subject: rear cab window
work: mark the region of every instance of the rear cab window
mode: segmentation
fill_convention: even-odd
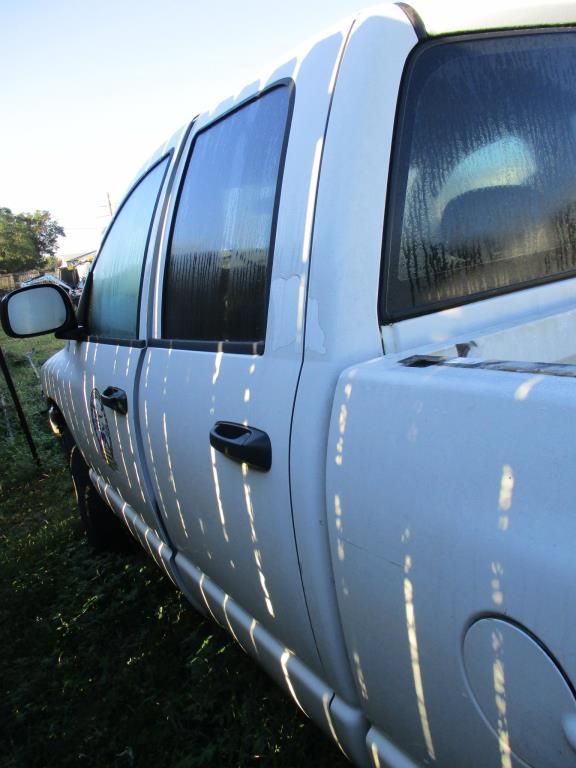
[[[519,288],[576,274],[576,37],[569,30],[470,36],[422,44],[407,63],[397,121],[384,245],[384,266],[380,297],[380,320],[387,322],[461,304]]]
[[[266,326],[271,262],[291,101],[291,88],[281,85],[273,88],[210,125],[195,137],[182,182],[169,244],[163,294],[162,336],[196,349],[221,349],[223,343],[231,352],[263,352]]]

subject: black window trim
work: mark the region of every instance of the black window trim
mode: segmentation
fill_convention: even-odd
[[[241,341],[178,339],[164,337],[165,315],[165,304],[167,285],[167,276],[173,235],[182,192],[197,140],[203,133],[243,108],[279,88],[288,88],[288,107],[280,156],[272,217],[268,255],[265,304],[265,332],[267,331],[271,281],[276,241],[276,233],[285,166],[295,100],[295,81],[291,78],[282,78],[243,100],[199,129],[194,135],[184,164],[170,224],[169,236],[167,240],[166,255],[163,271],[161,306],[160,338],[148,339],[148,346],[157,348],[180,349],[193,351],[224,352],[264,355],[266,339]]]
[[[136,347],[140,348],[146,346],[146,340],[139,335],[144,272],[154,223],[159,203],[173,155],[175,149],[171,149],[163,155],[140,175],[130,187],[113,217],[108,227],[88,276],[87,281],[78,309],[78,320],[82,333],[75,339],[80,342],[98,343],[119,346]],[[90,330],[87,324],[88,312],[91,295],[92,281],[92,275],[102,251],[119,215],[134,191],[147,176],[166,160],[168,161],[165,168],[156,197],[147,233],[140,277],[136,316],[136,331],[137,335],[135,339],[117,338],[90,334]]]
[[[408,319],[427,315],[451,308],[459,307],[497,296],[508,294],[538,286],[576,277],[576,268],[558,275],[544,276],[508,286],[495,288],[465,296],[428,304],[422,307],[388,312],[387,305],[388,290],[391,265],[397,262],[390,258],[392,233],[399,213],[403,211],[404,195],[401,200],[397,199],[396,191],[397,181],[396,177],[411,77],[416,62],[425,51],[436,46],[479,40],[564,33],[576,30],[575,25],[556,25],[551,26],[528,28],[492,30],[484,32],[449,34],[419,42],[410,52],[405,63],[400,84],[393,129],[387,185],[378,295],[378,316],[380,325],[386,325]]]

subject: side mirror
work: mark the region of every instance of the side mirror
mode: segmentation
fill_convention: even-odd
[[[27,337],[72,330],[78,327],[73,306],[67,293],[61,287],[54,285],[41,284],[18,289],[5,296],[0,305],[0,318],[2,326],[6,334],[12,337]]]

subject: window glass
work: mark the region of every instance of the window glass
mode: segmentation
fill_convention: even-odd
[[[124,203],[113,224],[100,251],[92,273],[88,312],[88,330],[91,335],[122,339],[135,339],[138,331],[138,306],[141,278],[148,236],[155,206],[168,162],[166,157],[143,178]]]
[[[564,32],[477,39],[431,46],[418,53],[407,78],[407,90],[393,175],[391,228],[387,244],[388,282],[382,315],[390,317],[411,314],[525,284],[563,276],[576,269],[576,42],[574,34]]]
[[[258,341],[264,339],[266,325],[269,259],[278,180],[289,106],[289,88],[279,86],[236,111],[199,134],[195,140],[181,191],[170,245],[164,293],[163,336],[174,339],[212,341]]]

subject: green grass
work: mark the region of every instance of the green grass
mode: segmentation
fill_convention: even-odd
[[[39,470],[30,457],[2,376],[0,386],[7,407],[0,417],[0,768],[40,768],[73,766],[103,768],[179,768],[249,766],[337,768],[348,765],[338,751],[221,629],[198,615],[143,552],[132,555],[94,555],[82,537],[68,473],[58,445],[48,429],[39,384],[25,354],[38,366],[60,345],[53,337],[14,341],[0,334],[1,341],[43,462]],[[13,434],[10,438],[5,419],[7,412]]]

